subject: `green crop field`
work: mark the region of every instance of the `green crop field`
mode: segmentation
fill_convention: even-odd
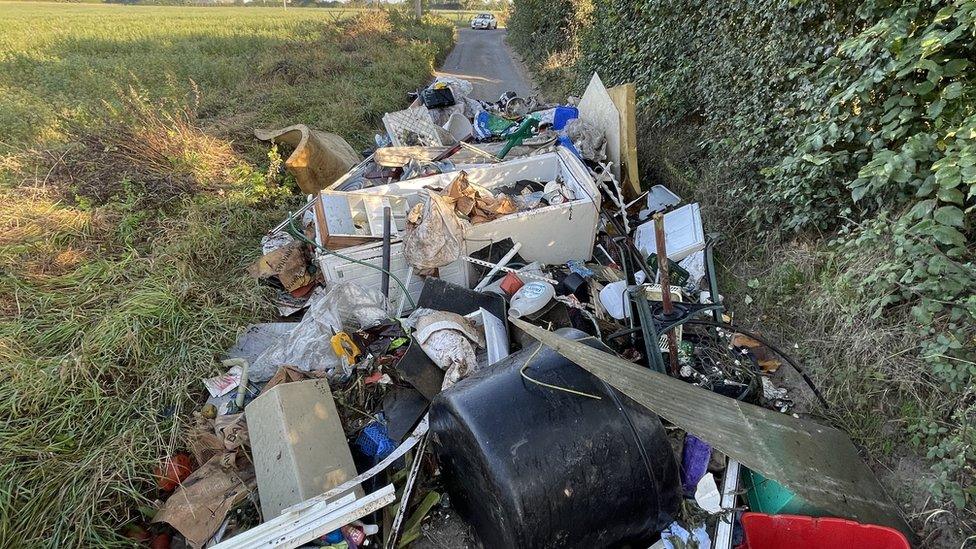
[[[145,522],[159,496],[151,474],[161,457],[182,447],[180,433],[204,390],[199,379],[217,373],[215,358],[247,323],[273,316],[265,295],[243,272],[258,253],[260,236],[300,201],[289,177],[281,172],[281,156],[253,138],[251,129],[301,123],[342,134],[357,148],[369,142],[383,112],[404,106],[406,92],[426,84],[435,63],[453,44],[454,24],[426,17],[422,24],[398,12],[348,13],[317,9],[148,7],[76,4],[0,3],[0,424],[0,547],[127,546],[126,527]]]

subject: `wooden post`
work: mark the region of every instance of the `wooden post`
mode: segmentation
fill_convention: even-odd
[[[660,283],[662,295],[663,310],[666,315],[673,311],[673,307],[670,288],[669,269],[664,228],[664,217],[660,212],[654,215],[658,269],[660,273]],[[667,332],[669,354],[670,372],[672,376],[677,375],[679,369],[677,340],[675,331],[672,329]]]

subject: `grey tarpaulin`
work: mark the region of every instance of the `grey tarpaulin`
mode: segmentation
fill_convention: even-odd
[[[815,505],[839,517],[896,528],[911,538],[914,534],[878,482],[871,470],[863,463],[848,436],[839,430],[735,400],[636,365],[578,342],[569,340],[518,319],[510,319],[514,324],[536,339],[670,422],[709,443],[716,449],[761,474],[778,482]]]

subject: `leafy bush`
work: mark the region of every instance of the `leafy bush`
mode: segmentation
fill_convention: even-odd
[[[770,0],[701,3],[682,0],[516,0],[511,19],[512,43],[538,69],[554,56],[570,57],[577,91],[596,70],[608,85],[631,81],[637,84],[641,133],[667,143],[675,134],[692,135],[694,160],[721,179],[703,183],[731,213],[744,214],[752,238],[788,239],[798,235],[828,234],[821,243],[848,264],[862,256],[882,259],[839,273],[854,299],[881,318],[895,308],[909,307],[919,341],[917,356],[927,364],[926,381],[939,405],[906,416],[903,437],[925,450],[938,475],[933,491],[962,509],[976,502],[973,474],[976,461],[976,430],[972,429],[976,369],[976,252],[973,213],[976,191],[976,0],[926,2]],[[650,175],[674,170],[675,157],[646,156],[661,143],[642,141],[645,185]]]

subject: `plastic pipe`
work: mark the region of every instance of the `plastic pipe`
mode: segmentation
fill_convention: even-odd
[[[489,272],[478,284],[474,289],[476,291],[480,291],[490,283],[492,278],[498,273],[501,268],[505,267],[518,252],[522,246],[521,242],[517,242],[508,253],[507,253],[493,266]]]

